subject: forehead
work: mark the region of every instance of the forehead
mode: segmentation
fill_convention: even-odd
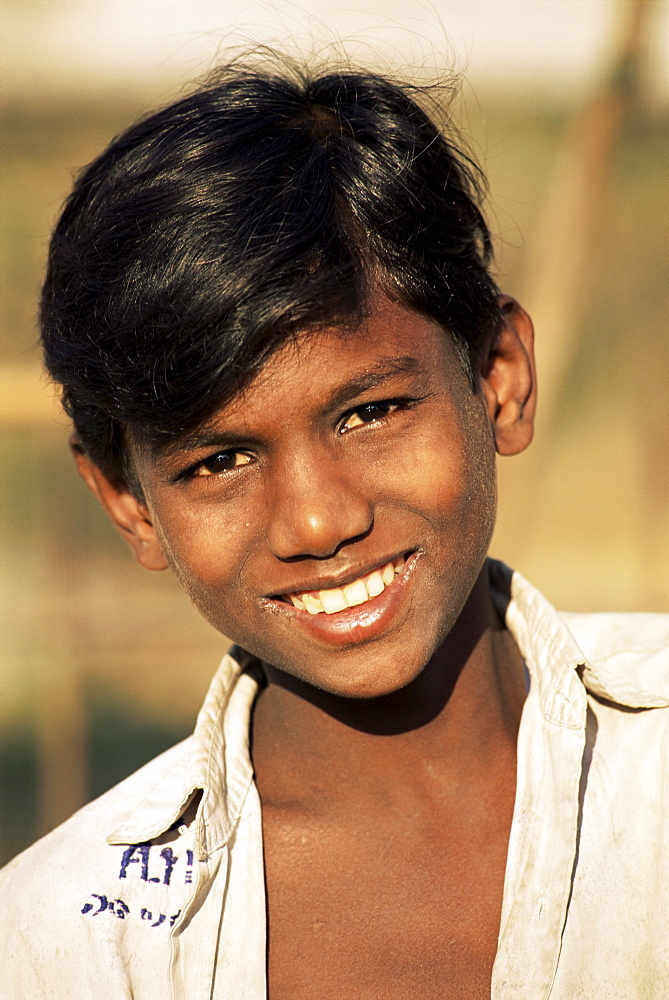
[[[179,449],[201,439],[203,432],[229,424],[242,427],[261,418],[265,425],[283,425],[288,416],[316,414],[346,406],[358,397],[375,392],[392,394],[410,386],[430,390],[435,382],[456,392],[469,388],[469,383],[450,335],[433,320],[379,294],[366,318],[354,329],[340,326],[325,326],[300,332],[275,351],[246,387],[223,405],[201,426],[175,443]]]
[[[308,375],[322,385],[359,372],[377,371],[381,374],[405,373],[426,364],[435,363],[444,352],[451,338],[434,321],[411,310],[401,304],[377,298],[377,306],[354,328],[336,325],[322,326],[299,332],[272,354],[258,374],[240,396],[240,401],[250,393],[269,391],[278,384],[303,379]]]

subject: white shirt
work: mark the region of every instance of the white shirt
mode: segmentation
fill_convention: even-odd
[[[667,1000],[669,983],[669,615],[560,615],[520,576],[491,561],[493,595],[525,659],[530,681],[519,732],[517,794],[509,844],[498,951],[493,971],[492,1000]],[[156,759],[92,803],[10,863],[0,875],[0,996],[5,1000],[79,1000],[90,997],[120,1000],[262,1000],[266,997],[266,918],[260,805],[249,755],[249,719],[260,679],[259,664],[248,654],[234,648],[224,659],[212,683],[192,737]]]

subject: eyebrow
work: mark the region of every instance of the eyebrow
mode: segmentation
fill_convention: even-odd
[[[400,356],[384,356],[334,389],[323,405],[323,410],[337,410],[357,397],[381,385],[393,377],[405,375],[413,375],[423,367],[418,359],[409,355]],[[248,443],[248,437],[222,432],[214,426],[206,424],[186,434],[159,450],[166,458],[191,449],[219,446],[224,438],[227,449]]]
[[[412,375],[421,369],[421,365],[417,358],[408,355],[380,357],[374,364],[357,374],[335,389],[327,401],[327,409],[336,409],[358,396],[381,385],[391,378],[402,375]]]

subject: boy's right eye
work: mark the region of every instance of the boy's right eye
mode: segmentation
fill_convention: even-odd
[[[243,452],[231,450],[232,451],[222,451],[211,456],[194,467],[191,474],[195,477],[207,477],[226,472],[238,467],[246,465],[252,461],[251,457]]]

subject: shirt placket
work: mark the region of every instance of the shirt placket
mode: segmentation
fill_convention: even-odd
[[[212,856],[197,862],[194,892],[188,904],[182,912],[172,931],[171,940],[171,965],[170,970],[171,1000],[212,1000],[212,984],[215,974],[219,927],[225,902],[229,863],[229,851],[224,847]]]
[[[518,743],[518,771],[516,801],[509,845],[499,946],[493,972],[492,1000],[545,1000],[550,996],[560,951],[561,939],[568,908],[577,849],[579,817],[579,793],[585,744],[586,696],[573,666],[567,678],[566,691],[557,689],[541,711],[538,691],[530,691],[523,714]]]
[[[225,898],[219,929],[217,954],[210,1000],[267,1000],[267,933],[266,900],[260,799],[255,784],[249,790],[239,822],[229,843],[229,860]]]

